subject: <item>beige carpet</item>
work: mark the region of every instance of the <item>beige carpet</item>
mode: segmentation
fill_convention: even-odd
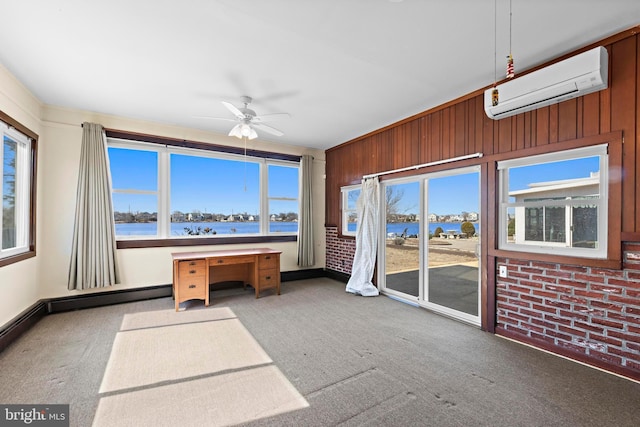
[[[188,425],[231,425],[274,415],[308,406],[306,401],[289,382],[229,308],[223,307],[177,312],[168,310],[130,314],[123,319],[121,330],[116,336],[100,389],[100,399],[93,426]]]

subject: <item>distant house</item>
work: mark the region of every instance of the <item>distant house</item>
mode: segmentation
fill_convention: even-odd
[[[533,201],[538,202],[538,206],[525,207],[519,206],[515,208],[515,244],[531,244],[569,247],[582,246],[590,247],[597,239],[597,208],[589,204],[588,199],[599,196],[599,173],[591,173],[590,177],[528,184],[529,188],[510,192],[509,196],[514,198],[515,203]],[[560,202],[578,199],[586,201],[579,205]]]

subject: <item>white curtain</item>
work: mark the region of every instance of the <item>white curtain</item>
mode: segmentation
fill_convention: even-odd
[[[298,255],[297,264],[302,267],[308,267],[315,265],[314,254],[313,225],[312,183],[312,175],[313,157],[309,155],[303,155],[301,159],[301,166],[300,213],[297,251]]]
[[[361,193],[356,205],[357,211],[358,221],[356,233],[356,247],[351,276],[346,287],[346,291],[352,293],[364,296],[375,296],[379,295],[378,289],[373,285],[372,280],[376,261],[379,221],[379,181],[377,177],[363,179]]]
[[[84,122],[77,193],[76,209],[68,285],[69,290],[111,286],[118,282],[117,271],[115,229],[112,206],[110,176],[106,139],[102,125]]]

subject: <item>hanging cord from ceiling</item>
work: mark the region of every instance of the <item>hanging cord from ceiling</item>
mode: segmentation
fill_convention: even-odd
[[[510,0],[509,5],[509,54],[507,57],[506,78],[510,79],[514,77],[514,62],[512,52],[512,0]]]
[[[248,137],[245,135],[244,137],[243,135],[244,143],[244,188],[245,194],[247,191],[247,141]]]
[[[499,102],[499,93],[497,87],[497,0],[494,0],[494,62],[494,81],[492,93],[492,105],[497,106]]]

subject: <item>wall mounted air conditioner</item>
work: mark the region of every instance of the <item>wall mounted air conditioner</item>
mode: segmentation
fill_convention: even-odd
[[[492,94],[493,88],[487,89],[484,94],[484,105],[487,116],[493,119],[499,119],[553,104],[607,88],[608,82],[608,53],[604,47],[597,47],[546,67],[498,85],[498,103],[494,106],[492,102]]]

